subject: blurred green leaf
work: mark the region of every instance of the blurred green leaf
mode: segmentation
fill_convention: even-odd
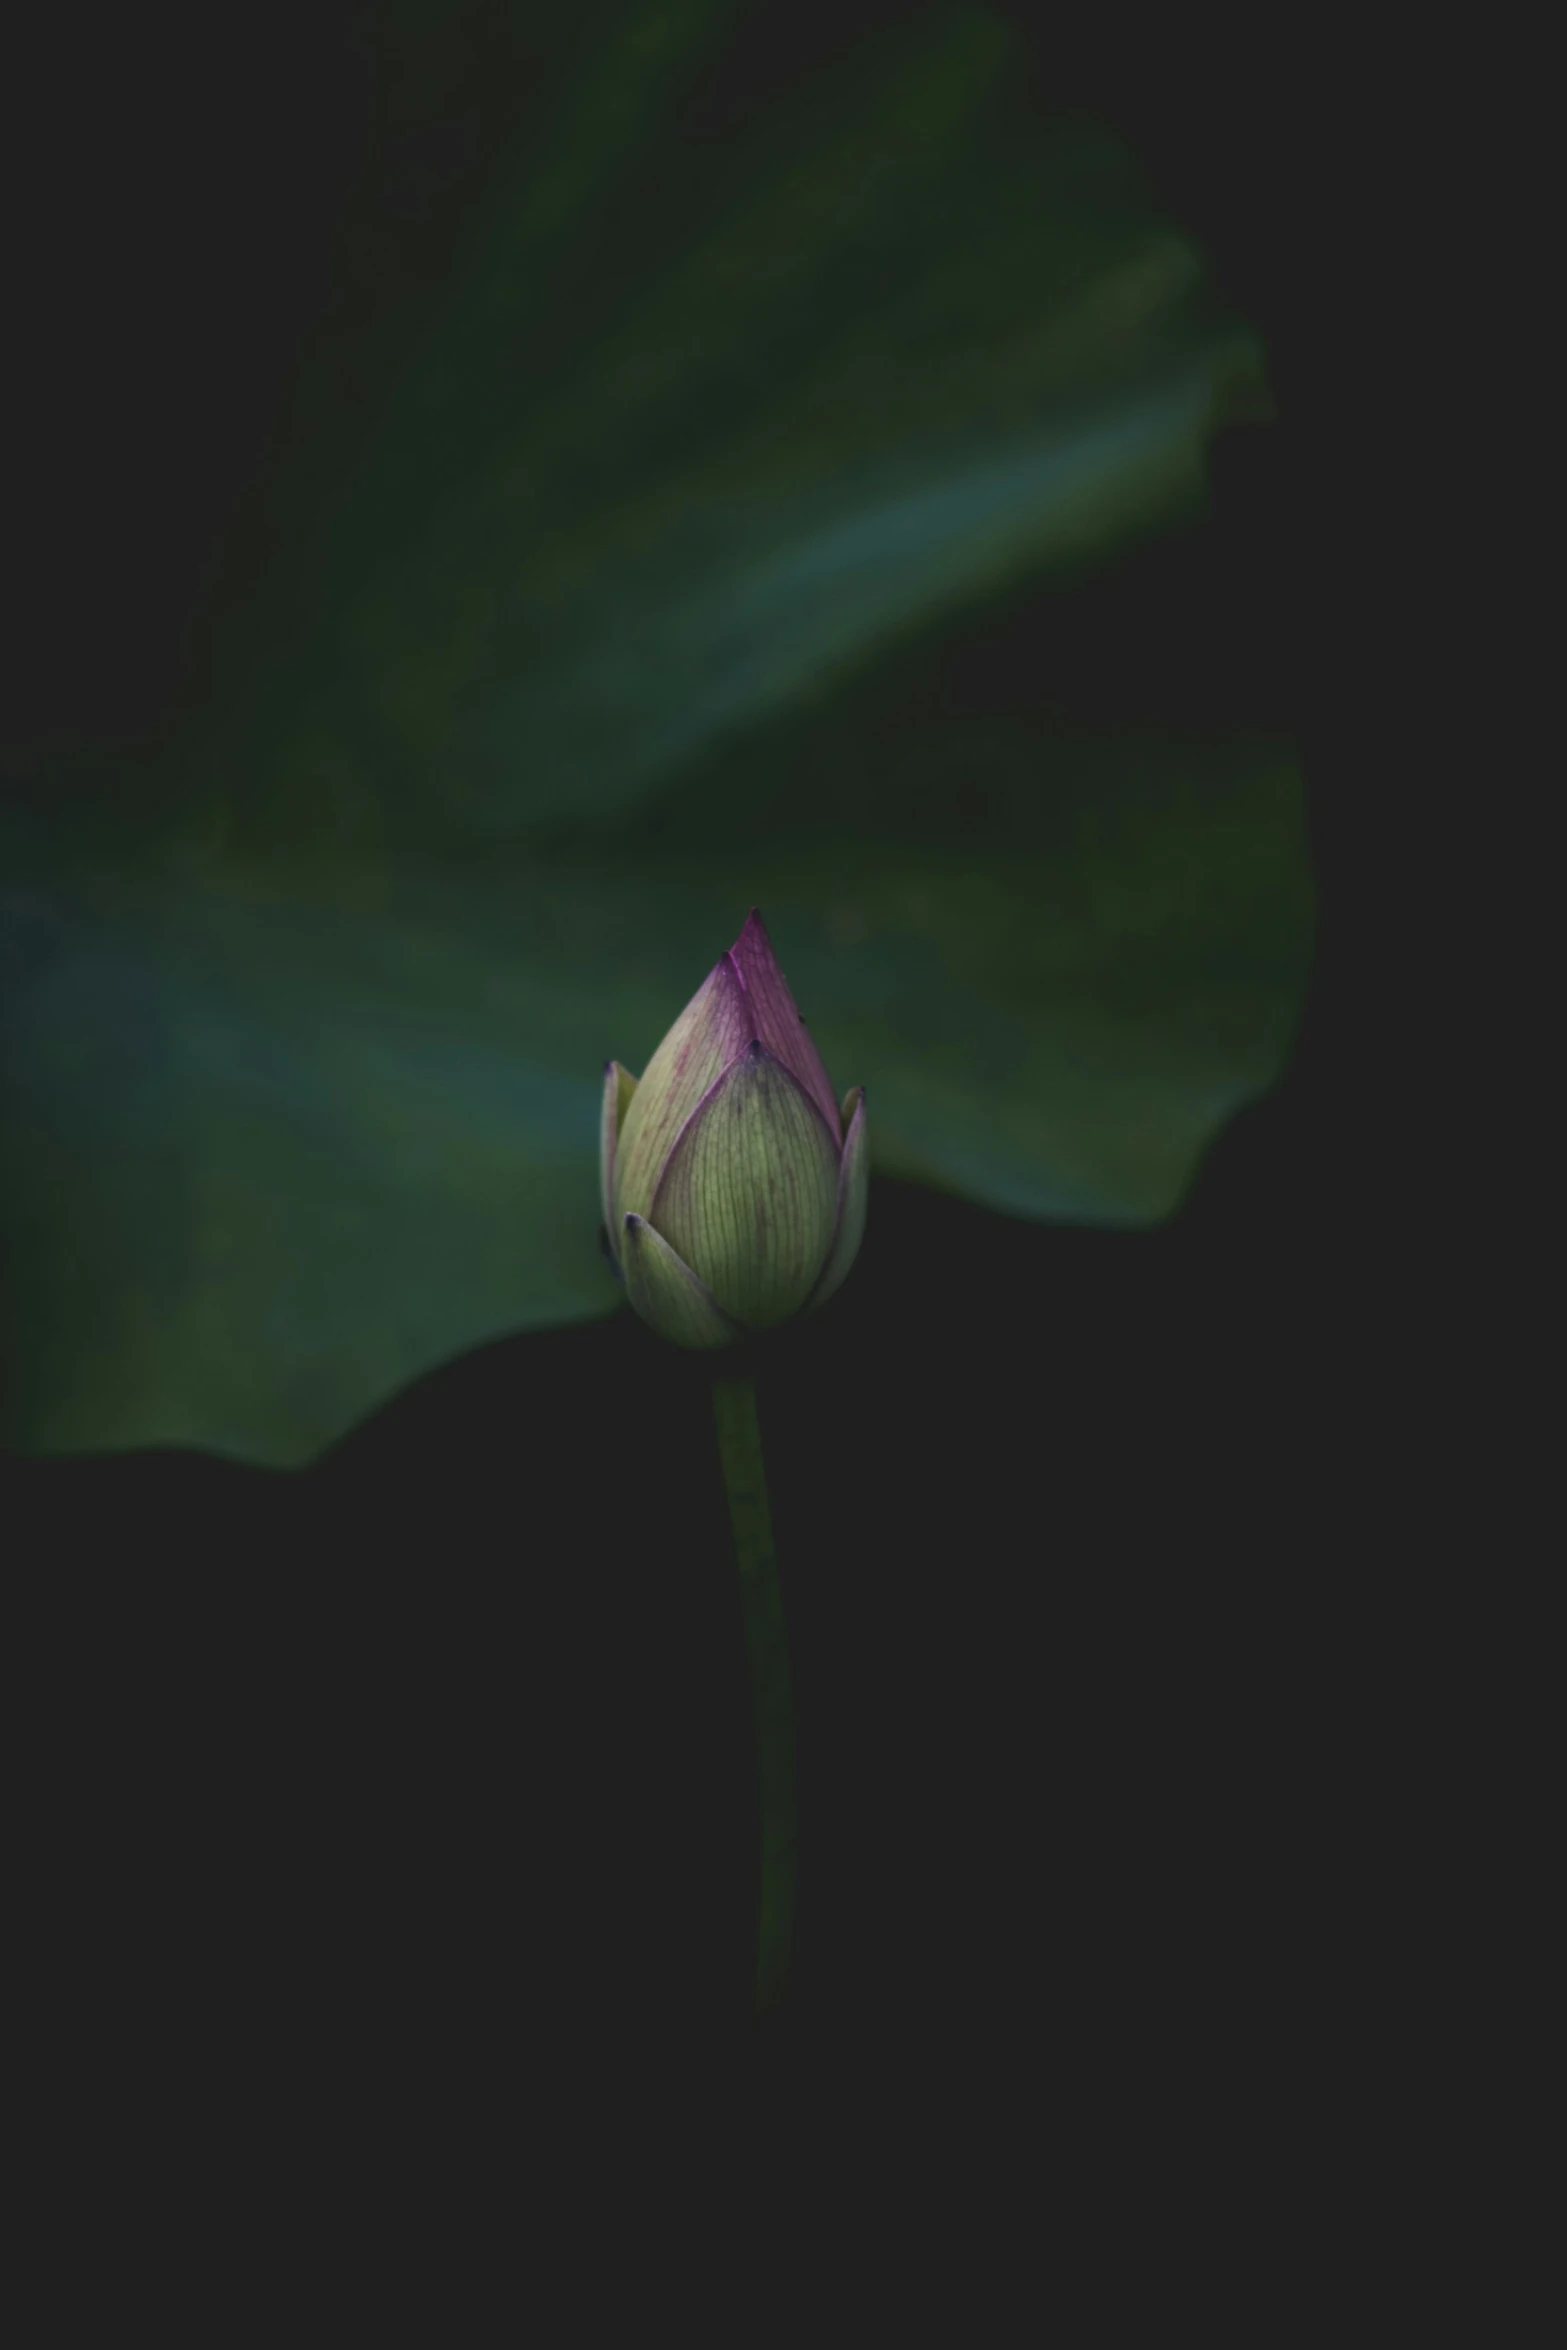
[[[7,1440],[43,1450],[183,1442],[272,1463],[302,1462],[418,1371],[487,1337],[609,1310],[618,1299],[596,1251],[596,1116],[603,1059],[639,1066],[756,901],[840,1085],[869,1085],[875,1162],[1019,1213],[1141,1223],[1171,1210],[1217,1125],[1276,1075],[1298,1004],[1311,928],[1297,778],[1287,744],[1259,732],[1073,719],[1055,685],[996,692],[982,653],[995,631],[1049,631],[1077,572],[1200,511],[1209,418],[1257,350],[1106,134],[1032,111],[1005,30],[971,11],[895,27],[722,139],[692,140],[687,116],[730,31],[721,10],[624,12],[560,97],[550,143],[477,211],[450,282],[377,332],[370,410],[308,385],[268,568],[223,604],[204,697],[118,808],[70,826],[40,801],[11,834],[6,904],[9,1135],[0,1203],[15,1272]]]

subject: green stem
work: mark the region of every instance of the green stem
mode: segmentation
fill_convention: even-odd
[[[796,1856],[793,1713],[786,1635],[767,1495],[754,1383],[749,1376],[715,1378],[714,1401],[720,1455],[738,1564],[756,1724],[760,1809],[760,1910],[756,1988],[757,2013],[765,2016],[780,2005],[787,1983],[793,1938]]]

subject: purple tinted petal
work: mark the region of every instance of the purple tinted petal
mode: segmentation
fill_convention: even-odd
[[[821,1112],[836,1143],[842,1140],[837,1102],[824,1064],[785,979],[759,912],[753,908],[741,933],[727,957],[745,993],[754,1037],[792,1074]]]
[[[626,1110],[618,1138],[615,1178],[616,1227],[627,1212],[648,1214],[660,1174],[675,1141],[695,1107],[726,1067],[742,1054],[751,1040],[751,1015],[746,996],[726,954],[714,968],[656,1049]]]

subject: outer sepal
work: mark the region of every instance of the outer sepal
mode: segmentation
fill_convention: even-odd
[[[606,1240],[613,1262],[619,1266],[614,1192],[618,1139],[628,1106],[637,1088],[637,1079],[612,1059],[606,1063],[601,1116],[600,1150],[601,1202]]]
[[[863,1087],[850,1089],[841,1108],[846,1134],[839,1171],[836,1227],[827,1260],[804,1310],[813,1312],[835,1292],[852,1268],[862,1243],[867,1213],[869,1165],[865,1091]]]
[[[639,1215],[629,1212],[622,1221],[621,1258],[629,1297],[634,1310],[661,1338],[692,1349],[716,1349],[734,1344],[744,1334],[719,1308],[711,1293],[657,1231]]]

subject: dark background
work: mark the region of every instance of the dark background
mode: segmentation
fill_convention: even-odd
[[[803,1842],[797,2010],[768,2049],[749,2045],[750,1769],[743,1654],[699,1367],[671,1357],[628,1318],[493,1344],[419,1382],[304,1473],[276,1474],[182,1453],[7,1463],[6,1649],[18,1736],[9,1913],[25,1966],[15,2036],[43,2069],[38,2175],[190,2200],[242,2175],[307,2211],[378,2179],[480,2202],[536,2157],[560,2180],[624,2111],[672,2134],[717,2083],[750,2082],[763,2139],[844,2199],[950,2167],[1089,2215],[1158,2206],[1251,2241],[1374,2201],[1383,2132],[1419,2093],[1417,1929],[1435,1798],[1394,1494],[1418,1350],[1387,1193],[1361,942],[1378,876],[1358,817],[1367,753],[1339,720],[1322,582],[1333,571],[1339,644],[1355,642],[1360,592],[1324,556],[1334,510],[1323,454],[1340,246],[1320,148],[1272,48],[1030,30],[1039,72],[1123,130],[1266,339],[1279,419],[1221,434],[1212,457],[1216,525],[1258,584],[1229,614],[1255,711],[1302,734],[1321,928],[1309,1004],[1285,1082],[1223,1135],[1175,1221],[1143,1235],[1039,1227],[879,1179],[862,1262],[829,1317],[778,1344],[760,1387],[796,1680]],[[16,737],[153,723],[176,688],[236,480],[259,459],[292,347],[324,329],[316,228],[357,170],[378,170],[402,266],[434,269],[463,142],[507,137],[508,80],[477,71],[438,126],[368,157],[351,44],[298,72],[299,31],[188,20],[184,69],[235,80],[233,109],[193,107],[124,24],[37,34],[45,102],[22,155],[30,238],[17,315],[52,363],[25,388],[22,445],[76,454],[72,527],[23,488],[11,554],[31,582]],[[49,170],[51,126],[83,109],[93,132],[87,176]],[[168,384],[200,372],[207,429],[169,429]],[[252,195],[254,161],[285,143],[288,197]],[[759,33],[757,73],[786,68]]]

